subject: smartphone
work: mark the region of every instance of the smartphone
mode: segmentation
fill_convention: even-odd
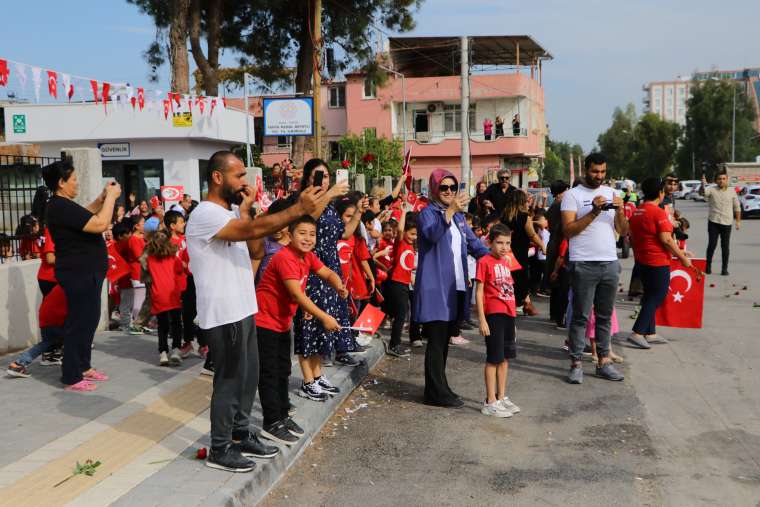
[[[349,177],[349,173],[347,169],[337,169],[336,174],[336,183],[348,182]]]
[[[618,206],[617,206],[612,203],[606,203],[600,208],[603,210],[617,210],[618,208]]]
[[[313,186],[316,187],[321,187],[323,182],[324,176],[324,171],[319,171],[314,174],[313,182]]]

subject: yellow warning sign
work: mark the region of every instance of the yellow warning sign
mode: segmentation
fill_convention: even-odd
[[[174,112],[172,121],[173,127],[192,127],[192,112]]]

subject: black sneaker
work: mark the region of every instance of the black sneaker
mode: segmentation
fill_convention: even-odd
[[[12,362],[8,367],[6,371],[7,375],[12,377],[21,378],[27,378],[31,376],[26,366],[15,362]]]
[[[262,442],[255,433],[249,432],[248,436],[237,443],[235,445],[243,456],[249,458],[273,458],[280,452],[279,448],[267,445]]]
[[[286,445],[291,446],[298,442],[298,437],[289,431],[284,422],[285,421],[279,421],[263,427],[261,434],[266,439]]]
[[[587,345],[584,347],[583,354],[585,356],[591,356],[593,351],[591,345]]]
[[[349,354],[344,353],[342,354],[336,355],[334,362],[340,365],[354,367],[360,366],[363,363]]]
[[[392,356],[401,358],[405,357],[409,357],[410,354],[409,351],[401,347],[401,345],[394,345],[396,346],[388,347],[387,354]]]
[[[288,411],[288,415],[291,416],[295,415],[297,411],[297,408],[293,404],[289,402]]]
[[[306,433],[291,417],[287,417],[283,422],[288,431],[292,434],[297,437],[301,437]]]
[[[208,455],[205,463],[208,467],[226,471],[239,473],[252,471],[255,467],[255,463],[251,460],[243,456],[240,451],[236,446],[230,445],[225,448],[217,450],[211,448]]]
[[[62,364],[62,355],[58,355],[55,351],[50,351],[52,352],[42,353],[40,361],[40,365],[45,366],[57,366]]]
[[[340,393],[340,389],[332,384],[324,375],[323,375],[315,379],[315,382],[319,387],[322,391],[332,396],[336,395],[336,394]]]
[[[324,402],[328,400],[329,398],[328,394],[323,391],[316,381],[313,381],[309,383],[302,382],[301,388],[297,391],[297,395],[301,397],[314,401]]]
[[[357,354],[366,354],[369,349],[368,347],[364,346],[361,345],[357,343],[355,348],[356,349],[352,351],[352,353]]]
[[[721,276],[729,276],[729,274],[728,270],[724,269],[721,272]]]

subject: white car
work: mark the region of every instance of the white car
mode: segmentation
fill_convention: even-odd
[[[699,189],[702,183],[684,197],[686,199],[692,199],[690,200],[705,202],[705,196],[699,194]],[[713,188],[717,186],[716,184],[712,183],[705,186],[705,188]]]
[[[739,195],[742,219],[743,218],[760,215],[760,184],[754,184],[743,187]]]
[[[673,193],[673,197],[677,199],[686,199],[688,194],[698,190],[701,183],[699,180],[684,180],[680,182],[680,189]]]

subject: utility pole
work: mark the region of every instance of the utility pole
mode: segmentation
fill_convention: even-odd
[[[313,35],[314,39],[314,50],[313,87],[314,127],[314,148],[313,153],[315,158],[321,158],[321,124],[320,115],[321,93],[321,65],[322,35],[322,23],[321,19],[322,11],[322,4],[321,0],[314,0],[312,16],[314,21]]]
[[[734,82],[733,89],[733,100],[732,123],[732,162],[735,162],[735,151],[736,129],[736,90],[737,86]]]
[[[245,72],[243,77],[244,81],[243,85],[244,89],[244,102],[246,126],[246,157],[247,167],[252,167],[252,157],[251,138],[252,132],[255,128],[255,125],[251,128],[249,104],[248,85],[249,78],[253,77],[249,74]],[[255,145],[255,130],[253,134]]]
[[[471,175],[470,154],[469,119],[469,97],[470,93],[469,88],[469,39],[466,35],[461,38],[461,53],[460,57],[461,65],[461,72],[460,76],[461,86],[461,145],[461,173],[460,184],[464,184],[469,195]]]

